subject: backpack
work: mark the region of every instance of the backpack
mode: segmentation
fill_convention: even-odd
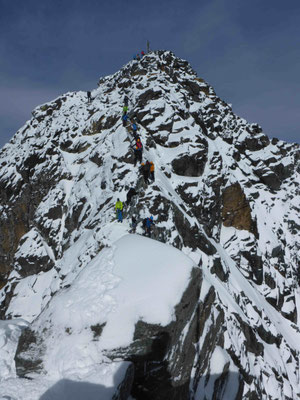
[[[140,141],[137,141],[136,143],[136,147],[138,150],[142,149],[142,145]]]

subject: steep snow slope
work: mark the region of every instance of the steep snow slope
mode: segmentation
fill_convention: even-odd
[[[112,351],[107,347],[107,358],[130,361],[136,370],[131,391],[136,399],[159,398],[197,399],[212,398],[296,398],[299,394],[299,230],[299,146],[269,139],[255,123],[251,125],[234,115],[230,107],[217,97],[212,87],[196,76],[187,62],[179,59],[169,52],[155,52],[147,55],[140,62],[132,61],[115,74],[99,81],[99,87],[92,92],[93,102],[88,105],[85,93],[69,93],[34,110],[33,117],[1,151],[1,194],[0,271],[2,275],[2,314],[4,318],[22,318],[30,323],[30,329],[23,332],[38,332],[47,321],[55,322],[46,317],[56,301],[57,309],[65,309],[65,292],[77,293],[84,285],[80,278],[103,253],[112,251],[115,241],[128,232],[130,216],[135,213],[141,220],[152,213],[156,222],[154,238],[176,247],[196,262],[203,274],[193,278],[199,288],[190,289],[191,299],[182,301],[185,280],[172,307],[185,304],[187,308],[177,312],[175,328],[166,321],[150,321],[141,327],[137,320],[131,346],[116,322],[117,339],[125,341]],[[155,183],[146,186],[133,163],[132,134],[120,123],[124,94],[129,97],[130,119],[136,121],[144,148],[143,157],[156,163]],[[53,348],[44,336],[35,337],[37,343],[31,368],[23,361],[31,339],[22,334],[16,363],[20,375],[39,372],[36,356],[42,354],[42,366],[50,359],[44,355]],[[155,296],[158,282],[168,287],[157,267],[151,244],[142,246],[143,254],[139,255],[138,237],[131,236],[137,242],[130,259],[144,261],[151,273],[149,287]],[[115,222],[114,204],[119,196],[123,201],[130,186],[139,191],[133,205],[126,209],[123,226]],[[63,323],[59,334],[67,335],[79,345],[84,335],[77,337],[69,318],[64,312],[54,312]],[[103,285],[117,285],[118,278],[103,274]],[[158,343],[161,352],[148,351],[146,336],[154,338],[151,347]],[[85,329],[77,306],[78,319],[76,328]],[[161,311],[169,302],[158,295]],[[158,364],[163,372],[163,383],[155,371]],[[89,312],[100,306],[97,296]],[[135,297],[131,309],[139,309],[139,301]],[[123,382],[131,382],[132,373]],[[158,258],[162,257],[163,250],[158,250]],[[49,374],[54,368],[43,368]],[[104,340],[105,330],[98,335]],[[75,373],[82,377],[79,366]]]

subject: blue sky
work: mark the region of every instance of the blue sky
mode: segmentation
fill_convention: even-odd
[[[222,99],[233,105],[234,112],[252,122],[258,122],[269,136],[292,142],[300,142],[300,0],[253,0],[249,1],[235,0],[161,1],[125,0],[53,0],[49,1],[35,0],[0,0],[0,147],[4,145],[31,115],[31,111],[35,106],[52,99],[67,91],[95,89],[99,77],[114,73],[132,58],[132,54],[145,48],[148,38],[153,49],[172,50],[178,56],[188,60],[199,75],[211,84]]]

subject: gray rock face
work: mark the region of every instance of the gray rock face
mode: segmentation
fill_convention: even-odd
[[[25,377],[33,373],[39,373],[42,369],[42,352],[43,346],[41,338],[33,331],[29,328],[27,328],[23,331],[19,341],[18,346],[15,357],[16,371],[19,377]]]
[[[172,166],[173,170],[177,175],[198,177],[202,175],[205,167],[206,161],[206,154],[204,153],[204,154],[201,152],[197,153],[192,155],[193,156],[188,155],[184,155],[179,158],[172,161]]]

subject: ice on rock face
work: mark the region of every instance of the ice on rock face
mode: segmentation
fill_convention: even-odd
[[[212,87],[196,75],[189,64],[167,50],[147,53],[140,61],[132,60],[113,75],[101,79],[88,104],[86,92],[70,92],[36,108],[32,117],[0,152],[0,189],[1,205],[0,228],[0,297],[2,318],[13,318],[1,324],[0,351],[2,355],[0,393],[6,397],[32,400],[69,390],[75,398],[83,388],[69,382],[90,383],[90,396],[113,396],[118,388],[126,393],[132,387],[132,396],[139,398],[147,391],[165,398],[172,396],[171,387],[182,392],[182,398],[203,399],[203,394],[225,399],[233,396],[282,399],[299,397],[299,271],[299,146],[268,138],[257,124],[249,124],[234,114],[231,107],[218,97]],[[143,145],[143,161],[154,161],[156,182],[146,185],[134,161],[134,140],[129,123],[125,128],[121,120],[125,94],[128,98],[130,123],[135,122]],[[124,210],[123,224],[115,222],[115,203],[119,197],[124,203],[130,187],[139,193]],[[14,354],[17,350],[17,371],[26,376],[21,358],[28,357],[29,364],[38,359],[41,370],[30,371],[33,382],[16,377]],[[155,218],[152,239],[143,238],[142,220],[151,215]],[[128,235],[132,214],[138,219],[136,235]],[[164,386],[156,375],[152,360],[164,376]],[[201,276],[196,279],[192,269],[195,264]],[[135,381],[131,367],[141,379]]]

